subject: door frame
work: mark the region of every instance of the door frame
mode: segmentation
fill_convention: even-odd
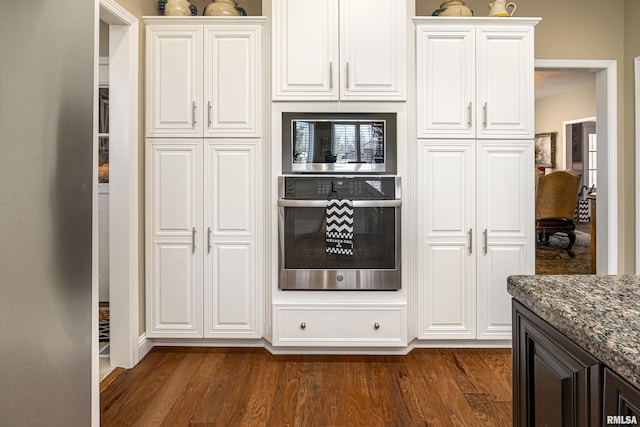
[[[138,223],[139,214],[138,177],[138,152],[139,148],[138,121],[139,30],[138,19],[113,0],[99,0],[100,7],[99,18],[109,25],[109,81],[110,103],[109,170],[109,269],[110,281],[109,288],[110,310],[110,366],[131,368],[140,360],[139,343],[139,259],[139,246]]]
[[[571,169],[573,168],[568,166],[569,162],[568,161],[569,143],[570,145],[569,137],[567,134],[566,129],[568,125],[585,123],[586,122],[597,122],[597,118],[594,116],[590,116],[592,117],[581,118],[563,121],[563,128],[562,132],[563,136],[562,138],[562,142],[564,149],[564,157],[562,160],[562,164],[564,169]],[[585,186],[584,182],[584,178],[581,183]],[[583,175],[585,169],[583,167]],[[584,145],[582,150],[584,151]],[[584,159],[584,152],[583,156]]]
[[[640,271],[640,55],[634,59],[634,78],[635,108],[635,167],[636,171],[635,176],[635,212],[636,243],[635,247],[636,251],[635,270],[638,275]]]
[[[596,216],[601,224],[607,224],[597,228],[596,251],[597,255],[596,274],[617,274],[618,268],[618,172],[617,143],[610,144],[609,141],[617,141],[618,116],[617,111],[617,60],[577,60],[555,59],[536,59],[535,64],[535,70],[585,70],[595,72],[596,88],[596,106],[598,150],[597,156],[598,168],[598,199]]]

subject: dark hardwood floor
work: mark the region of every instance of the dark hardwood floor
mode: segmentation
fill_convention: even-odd
[[[152,350],[135,368],[119,372],[101,392],[101,414],[103,426],[267,426],[400,426],[511,426],[511,349],[415,349],[406,356],[274,355],[263,349],[231,348],[191,348],[159,347]]]

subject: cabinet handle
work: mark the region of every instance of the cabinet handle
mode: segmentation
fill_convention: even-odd
[[[377,322],[375,322],[374,325],[374,329],[377,330],[380,328],[380,324]]]
[[[330,85],[330,89],[333,89],[333,64],[331,60],[329,64],[330,82],[329,80]]]
[[[346,62],[346,87],[348,90],[350,85],[349,76],[349,62]]]
[[[211,127],[212,121],[212,108],[211,101],[208,101],[208,126]]]
[[[468,232],[469,248],[468,252],[471,254],[473,253],[473,231],[471,227]]]
[[[300,328],[302,329],[305,329],[306,328],[306,324],[307,323],[303,322],[300,324]]]
[[[468,109],[468,121],[467,125],[469,129],[472,127],[472,103],[470,102],[469,101],[467,111]]]
[[[196,118],[196,111],[197,107],[195,101],[193,101],[192,104],[192,127],[196,128],[195,127],[196,123],[197,123]]]
[[[192,253],[195,253],[196,247],[196,229],[194,226],[192,229]]]
[[[488,252],[488,233],[487,229],[484,229],[483,235],[484,237],[484,245],[483,249],[485,256]]]
[[[211,251],[212,246],[211,239],[211,229],[212,228],[208,227],[208,239],[207,237],[208,245],[208,253],[212,252]]]
[[[486,130],[487,124],[487,105],[486,101],[483,105],[483,126]]]

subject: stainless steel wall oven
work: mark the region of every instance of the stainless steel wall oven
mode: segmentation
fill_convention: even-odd
[[[400,178],[395,176],[360,176],[299,175],[279,177],[279,288],[284,289],[348,290],[396,290],[401,288],[400,249],[400,209],[401,205]],[[348,200],[351,205],[352,225],[352,251],[350,255],[331,253],[327,250],[327,225],[329,200]]]

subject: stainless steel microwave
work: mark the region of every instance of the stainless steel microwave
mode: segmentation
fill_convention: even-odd
[[[283,174],[292,173],[339,173],[396,174],[396,113],[283,113],[282,133],[283,159]]]

